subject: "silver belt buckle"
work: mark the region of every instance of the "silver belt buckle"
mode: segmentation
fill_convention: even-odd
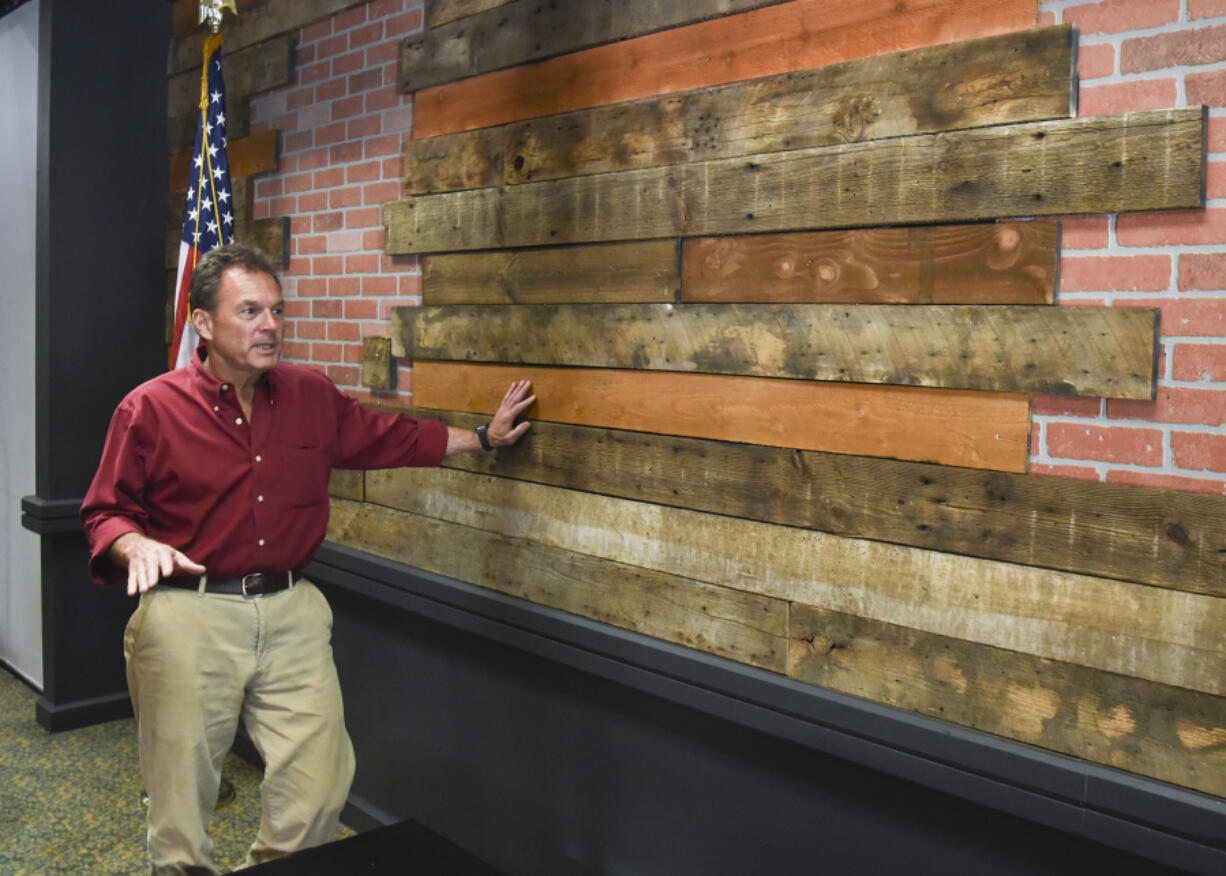
[[[259,573],[250,573],[243,576],[241,582],[242,595],[246,598],[251,598],[259,594],[249,594],[247,590],[248,584],[248,579],[254,577]]]

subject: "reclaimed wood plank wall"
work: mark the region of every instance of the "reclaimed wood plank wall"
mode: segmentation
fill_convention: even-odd
[[[843,692],[1226,797],[1226,650],[1219,632],[1226,617],[1226,502],[1220,497],[1026,475],[1029,392],[1152,398],[1158,325],[1152,310],[1055,307],[1060,224],[1031,217],[1202,205],[1204,112],[1198,108],[1076,120],[1075,30],[1037,27],[1034,0],[916,4],[814,1],[706,4],[686,22],[679,3],[657,2],[610,22],[569,21],[525,0],[437,0],[427,6],[428,29],[403,45],[402,87],[416,91],[416,134],[406,150],[406,199],[385,206],[388,253],[421,255],[424,306],[394,312],[392,353],[413,366],[415,413],[469,428],[485,420],[512,376],[532,376],[540,396],[530,437],[513,450],[448,459],[440,470],[337,475],[330,538],[399,561]],[[387,346],[376,345],[371,378],[386,385]]]

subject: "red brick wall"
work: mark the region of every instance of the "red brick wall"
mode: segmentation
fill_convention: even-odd
[[[283,283],[287,304],[285,358],[322,369],[341,387],[369,399],[361,387],[362,337],[389,334],[388,317],[393,306],[420,302],[420,277],[416,257],[392,258],[383,255],[382,203],[400,199],[404,142],[412,128],[412,97],[400,94],[396,86],[398,45],[406,34],[422,29],[422,3],[403,0],[373,0],[301,29],[296,35],[295,84],[251,99],[252,133],[274,128],[281,131],[279,173],[259,178],[255,190],[254,217],[289,216],[291,221],[291,256]],[[399,375],[401,387],[407,391],[410,372],[406,367]],[[395,400],[400,393],[391,390],[385,397]]]
[[[1161,308],[1159,392],[1155,403],[1036,397],[1031,466],[1034,472],[1219,493],[1226,489],[1226,90],[1226,0],[1051,0],[1041,3],[1041,24],[1072,22],[1080,29],[1080,114],[1086,116],[1205,103],[1210,109],[1207,209],[1065,219],[1059,300],[1066,305],[1094,303]]]
[[[1042,396],[1035,399],[1030,468],[1039,473],[1215,492],[1226,491],[1226,0],[1049,0],[1040,4],[1040,23],[1076,22],[1080,30],[1080,113],[1090,115],[1204,103],[1210,106],[1207,209],[1198,211],[1065,218],[1060,301],[1067,305],[1099,303],[1159,307],[1162,311],[1159,392],[1154,404]],[[416,257],[383,257],[381,204],[400,197],[401,145],[412,127],[412,98],[396,93],[396,48],[402,36],[423,27],[420,0],[375,0],[304,28],[298,35],[296,84],[252,100],[253,130],[282,130],[281,172],[257,182],[255,216],[291,216],[291,259],[285,282],[288,312],[286,358],[315,365],[360,397],[361,337],[387,334],[390,307],[419,301],[420,279]],[[411,369],[400,367],[397,389],[384,397],[409,402]]]

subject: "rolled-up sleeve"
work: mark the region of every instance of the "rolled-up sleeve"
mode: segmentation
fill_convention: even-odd
[[[437,420],[415,419],[403,415],[379,411],[361,404],[355,399],[337,391],[338,452],[334,464],[337,468],[356,469],[373,469],[409,466],[422,467],[437,466],[444,458],[448,441],[447,425]]]

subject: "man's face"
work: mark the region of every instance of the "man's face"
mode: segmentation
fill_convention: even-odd
[[[192,316],[196,329],[207,345],[209,370],[221,379],[240,384],[259,377],[278,363],[280,353],[284,318],[284,303],[276,281],[268,274],[231,268],[223,272],[219,287],[216,314],[196,310]]]

